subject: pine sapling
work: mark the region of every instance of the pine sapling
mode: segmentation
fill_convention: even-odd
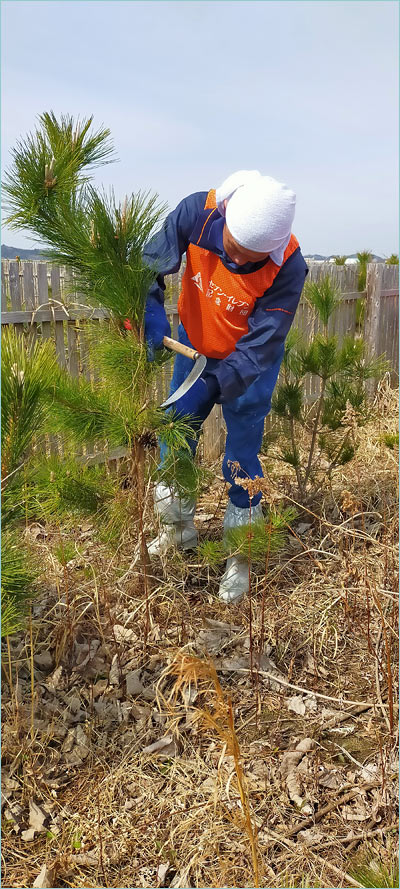
[[[357,288],[360,293],[366,289],[368,263],[372,262],[373,257],[369,249],[357,252],[358,268],[358,277]],[[358,330],[361,330],[365,317],[365,298],[361,298],[357,301],[356,308],[356,323]]]
[[[1,417],[2,477],[1,482],[2,498],[1,511],[3,538],[2,553],[1,616],[2,635],[13,633],[23,625],[28,613],[28,602],[34,596],[37,568],[32,561],[32,555],[22,543],[16,532],[17,522],[26,517],[26,467],[31,458],[34,438],[43,428],[48,414],[48,395],[57,373],[57,365],[54,350],[50,344],[26,344],[23,338],[12,329],[6,328],[2,333],[1,368]]]
[[[368,249],[366,249],[357,253],[357,258],[359,265],[358,284],[357,288],[359,292],[365,291],[366,285],[367,269],[368,263],[372,262],[373,257],[371,251]]]
[[[39,127],[14,149],[12,168],[7,172],[3,188],[9,213],[7,221],[11,227],[28,231],[40,241],[48,259],[54,263],[66,266],[73,274],[73,284],[88,303],[107,310],[109,321],[96,325],[92,333],[88,324],[88,346],[98,377],[96,384],[70,378],[61,370],[53,390],[52,422],[56,431],[62,430],[71,441],[101,443],[109,447],[123,445],[130,454],[130,475],[136,495],[136,507],[143,586],[148,604],[149,560],[144,530],[145,486],[148,450],[154,448],[157,436],[179,450],[187,448],[188,427],[184,421],[174,421],[155,406],[155,381],[160,365],[168,356],[164,350],[155,361],[149,361],[144,332],[144,317],[148,290],[157,277],[157,269],[143,262],[143,249],[164,212],[156,197],[138,193],[118,202],[112,192],[108,195],[95,189],[90,181],[92,168],[113,158],[108,129],[92,132],[92,119],[76,122],[69,115],[58,120],[51,111],[40,116]],[[146,633],[150,624],[147,605]]]
[[[329,324],[339,304],[340,292],[328,275],[319,281],[306,283],[305,296],[314,311],[319,328],[310,342],[306,344],[297,330],[291,330],[286,340],[282,371],[283,380],[276,388],[272,401],[272,410],[282,420],[283,432],[286,440],[278,452],[280,459],[292,466],[295,471],[300,501],[313,497],[336,468],[352,460],[357,446],[357,430],[372,414],[368,403],[365,384],[367,380],[381,376],[387,366],[383,358],[369,358],[363,339],[348,336],[339,344],[338,338],[329,332]],[[305,402],[304,383],[308,374],[319,378],[319,393],[311,411]],[[309,443],[306,453],[301,449],[301,435],[306,432]],[[265,436],[264,451],[268,453],[268,445],[273,444],[272,436]]]

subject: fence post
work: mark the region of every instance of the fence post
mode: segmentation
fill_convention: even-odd
[[[383,272],[384,267],[382,263],[369,263],[367,267],[366,292],[365,334],[365,338],[371,355],[376,355],[378,350],[381,310],[381,296]]]
[[[381,297],[384,263],[369,263],[367,266],[366,291],[366,309],[365,316],[364,335],[368,352],[371,357],[376,357],[379,353],[379,339],[381,320],[381,313],[382,301]],[[372,380],[367,383],[367,391],[371,396],[377,384]]]

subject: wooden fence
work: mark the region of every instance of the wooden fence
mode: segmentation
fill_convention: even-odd
[[[107,316],[105,310],[89,308],[73,286],[73,278],[66,268],[49,266],[44,262],[2,260],[2,279],[1,296],[2,324],[13,325],[17,330],[29,332],[32,338],[50,339],[54,341],[59,363],[76,377],[82,374],[88,379],[94,379],[94,370],[90,365],[85,337],[85,325],[89,322],[98,323]],[[357,292],[358,264],[341,267],[331,263],[310,262],[308,280],[316,281],[328,273],[341,291],[342,297],[339,307],[330,322],[330,332],[337,334],[339,341],[347,334],[355,334],[357,301],[365,297],[364,335],[368,343],[370,352],[376,355],[385,354],[390,364],[392,385],[398,385],[399,267],[376,262],[368,266],[366,291]],[[208,460],[218,457],[223,447],[225,433],[221,407],[217,405],[204,425],[203,451]],[[318,321],[308,303],[301,299],[293,326],[299,329],[307,341],[318,330]],[[176,304],[179,291],[181,272],[167,279],[168,300],[166,307],[170,318],[173,336],[177,337],[178,317]],[[168,392],[172,369],[169,364],[161,373],[157,387],[160,403]],[[310,403],[318,396],[320,379],[308,376],[304,395]],[[96,456],[92,447],[85,449],[86,456],[94,461],[101,458]],[[54,440],[46,444],[51,451],[59,451],[59,444]]]

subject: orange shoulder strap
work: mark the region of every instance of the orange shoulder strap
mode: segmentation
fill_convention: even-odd
[[[204,209],[211,209],[211,208],[215,209],[217,205],[216,200],[216,193],[215,189],[211,189],[208,193],[204,207]]]

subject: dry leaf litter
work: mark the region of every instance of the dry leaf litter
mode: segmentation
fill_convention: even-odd
[[[135,533],[123,540],[116,553],[97,541],[91,522],[61,532],[77,546],[80,555],[63,567],[54,556],[60,530],[34,523],[25,531],[43,563],[41,592],[33,607],[34,708],[32,712],[29,632],[14,635],[3,652],[3,762],[2,775],[3,885],[10,887],[198,887],[255,885],[248,836],[245,831],[234,760],[211,727],[202,728],[198,714],[210,705],[193,681],[176,697],[174,708],[164,706],[174,683],[165,671],[183,651],[214,664],[224,693],[231,701],[259,861],[261,885],[359,885],[347,872],[358,851],[389,865],[396,857],[397,819],[397,706],[394,700],[394,726],[390,726],[388,651],[395,685],[397,654],[396,458],[382,443],[382,434],[395,428],[395,394],[381,392],[380,421],[364,429],[357,459],[340,473],[310,511],[300,509],[283,553],[270,558],[267,574],[252,572],[252,597],[232,608],[217,601],[218,571],[204,569],[195,554],[171,553],[155,567],[150,603],[151,618],[145,643],[145,612],[135,560]],[[202,540],[218,538],[227,494],[217,465],[214,482],[199,503],[197,523]],[[287,504],[296,499],[288,471],[265,476],[265,498]]]

